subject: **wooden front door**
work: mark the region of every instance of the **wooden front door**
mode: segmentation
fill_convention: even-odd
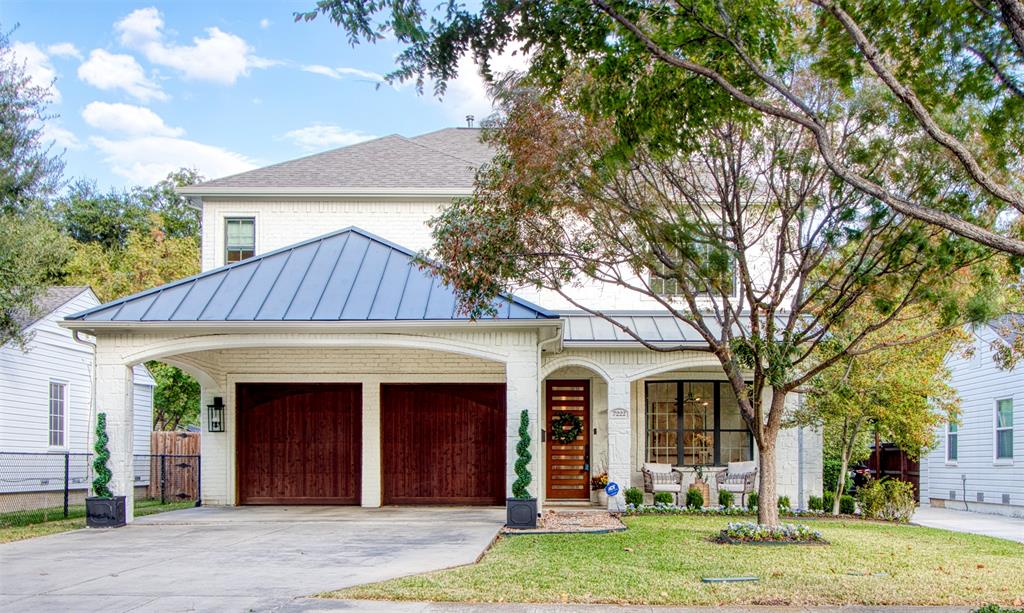
[[[361,386],[357,384],[237,384],[237,475],[239,504],[358,504],[360,500],[361,454]]]
[[[548,380],[546,384],[546,415],[545,428],[547,432],[546,441],[546,495],[548,499],[590,499],[589,453],[590,429],[590,382],[586,380]],[[556,419],[564,415],[576,416],[581,422],[581,430],[575,441],[565,442],[557,440],[554,431]],[[569,426],[562,425],[562,431],[572,430]]]
[[[506,444],[506,390],[504,384],[386,384],[381,386],[382,483],[384,504],[432,504],[501,505],[505,502]]]

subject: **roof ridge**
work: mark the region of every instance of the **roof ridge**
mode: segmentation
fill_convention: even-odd
[[[420,137],[411,138],[398,135],[408,142],[422,148],[447,157],[464,162],[477,169],[478,164],[466,159],[429,146],[419,142],[413,139]],[[441,130],[440,130],[426,134],[431,134],[442,131]]]

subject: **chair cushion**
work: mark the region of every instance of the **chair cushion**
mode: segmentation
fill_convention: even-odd
[[[643,463],[643,469],[648,471],[652,473],[672,473],[672,465],[665,463]]]
[[[718,485],[718,490],[725,490],[736,493],[742,493],[744,490],[744,483],[740,482],[724,482]]]
[[[680,493],[682,490],[682,484],[664,483],[654,483],[653,488],[654,492],[665,492]]]
[[[754,471],[756,467],[756,463],[753,461],[745,461],[743,462],[731,462],[728,464],[727,471],[730,475],[737,475],[750,473]]]

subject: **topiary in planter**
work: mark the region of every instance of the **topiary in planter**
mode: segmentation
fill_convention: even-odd
[[[106,430],[106,413],[99,413],[97,417],[97,424],[95,432],[96,438],[94,449],[96,456],[93,462],[93,468],[96,475],[92,483],[94,496],[86,498],[86,512],[87,526],[95,528],[116,527],[126,525],[125,496],[114,496],[109,488],[109,484],[112,478],[112,473],[107,465],[110,458],[110,453],[107,444],[109,440]]]
[[[689,508],[702,508],[704,503],[703,495],[700,491],[694,488],[688,490],[686,497],[686,506]]]
[[[516,446],[517,458],[514,464],[514,469],[517,477],[512,486],[512,497],[507,499],[507,526],[511,528],[529,529],[537,526],[537,503],[536,498],[531,497],[528,488],[533,479],[529,469],[529,463],[532,458],[530,447],[532,440],[529,433],[529,416],[527,411],[523,410],[520,417],[519,440]]]

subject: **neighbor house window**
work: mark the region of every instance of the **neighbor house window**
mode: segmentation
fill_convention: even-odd
[[[659,295],[669,297],[679,296],[684,293],[678,280],[667,265],[659,262],[653,271],[648,275],[648,283],[652,292]],[[738,284],[737,273],[734,259],[730,259],[728,269],[724,274],[721,282],[722,288],[727,295],[735,296]],[[702,279],[708,277],[712,266],[712,250],[710,245],[703,245],[698,247],[699,257],[709,269],[695,277]],[[710,295],[719,293],[718,289],[705,288],[697,293]],[[670,255],[673,260],[681,262],[679,252],[674,250]]]
[[[226,234],[225,263],[237,262],[253,256],[255,251],[255,218],[226,218],[225,223]]]
[[[996,459],[1013,459],[1013,403],[1012,399],[1002,399],[996,401],[995,430],[995,455]]]
[[[958,459],[958,424],[950,422],[947,427],[946,438],[946,462],[956,462]]]
[[[753,442],[751,434],[741,416],[737,399],[729,383],[709,381],[670,381],[666,382],[647,382],[646,387],[646,456],[648,462],[666,463],[681,466],[704,465],[725,465],[730,462],[751,460],[753,456]]]
[[[51,382],[49,385],[49,445],[52,447],[65,447],[66,433],[67,387],[66,384],[62,383]]]

